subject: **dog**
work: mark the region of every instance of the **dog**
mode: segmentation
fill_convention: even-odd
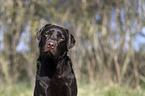
[[[75,44],[75,40],[73,36],[69,31],[68,29],[56,25],[50,24],[46,24],[45,26],[40,29],[37,33],[37,38],[39,43],[39,47],[40,53],[39,57],[37,60],[37,66],[36,79],[34,92],[34,96],[77,96],[77,86],[75,74],[72,67],[72,63],[70,58],[67,55],[68,50],[74,46]]]

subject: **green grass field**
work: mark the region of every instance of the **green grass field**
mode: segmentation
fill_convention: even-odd
[[[141,89],[133,89],[125,87],[120,87],[114,84],[110,85],[106,84],[88,83],[90,84],[79,84],[78,89],[78,96],[145,96],[145,90]],[[7,85],[7,87],[1,87],[0,90],[0,96],[32,96],[33,94],[33,88],[28,85],[22,83],[18,83],[20,84]]]

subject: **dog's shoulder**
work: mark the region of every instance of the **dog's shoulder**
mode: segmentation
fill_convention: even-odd
[[[66,62],[63,68],[63,72],[62,76],[69,79],[73,79],[75,77],[74,74],[73,68],[72,67],[72,63],[71,59],[67,56],[66,58]],[[72,77],[73,77],[73,78],[69,78]]]
[[[66,57],[67,64],[69,64],[72,68],[72,62],[69,56]]]

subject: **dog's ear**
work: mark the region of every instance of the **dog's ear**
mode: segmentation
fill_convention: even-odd
[[[37,38],[40,43],[41,40],[41,34],[46,27],[52,26],[53,25],[49,23],[47,24],[43,27],[37,32]]]
[[[39,42],[41,41],[41,34],[44,28],[42,27],[37,33],[37,35],[36,35]]]
[[[69,49],[73,47],[74,47],[76,40],[75,42],[74,36],[70,33],[68,29],[65,29],[68,35],[67,44],[67,49]]]

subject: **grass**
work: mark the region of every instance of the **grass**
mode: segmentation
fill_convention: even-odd
[[[112,85],[96,83],[89,83],[87,84],[79,84],[78,91],[78,96],[145,96],[145,91],[142,90],[144,89],[134,89],[123,87],[122,87],[115,85],[112,84]],[[0,96],[33,96],[33,88],[26,84],[20,83],[16,84],[8,85],[2,88],[1,86],[0,90]]]
[[[134,89],[128,88],[123,86],[121,87],[117,85],[113,84],[110,85],[101,83],[96,83],[92,82],[94,83],[85,84],[81,84],[79,87],[79,92],[78,96],[145,96],[145,91],[142,90],[144,89]]]
[[[33,92],[33,91],[32,87],[29,86],[25,84],[19,83],[20,84],[16,84],[8,85],[0,89],[0,96],[32,96]]]

